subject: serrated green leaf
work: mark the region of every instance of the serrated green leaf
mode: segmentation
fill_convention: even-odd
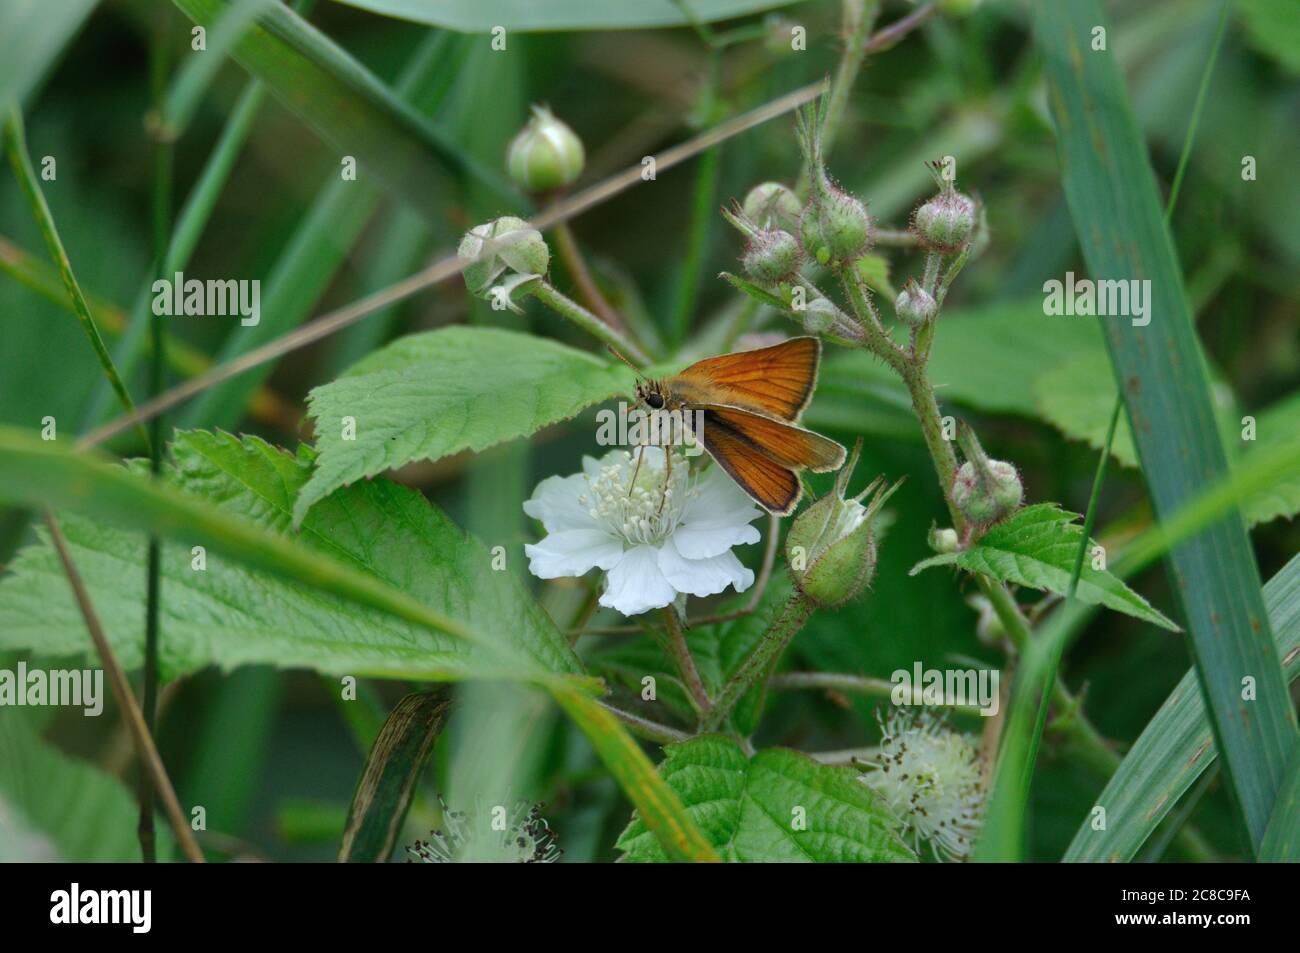
[[[1079,517],[1052,503],[1042,503],[1021,509],[1003,522],[993,526],[968,549],[923,560],[911,570],[912,575],[936,565],[951,565],[1001,581],[1064,595],[1068,592],[1073,566],[1082,538],[1083,527],[1074,522]],[[1094,569],[1086,559],[1075,596],[1084,603],[1100,604],[1170,630],[1179,631],[1177,626],[1111,573]]]
[[[432,631],[291,580],[272,577],[208,551],[206,571],[195,571],[190,544],[172,542],[162,548],[163,608],[159,663],[166,678],[214,664],[227,670],[254,662],[342,675],[444,679],[491,673],[501,662],[464,639]],[[491,571],[489,552],[415,491],[382,479],[355,485],[314,509],[296,537],[303,550],[330,557],[350,570],[378,580],[472,628],[498,637],[504,654],[515,659],[513,672],[580,672],[579,663],[546,615],[512,575]],[[291,540],[291,504],[310,473],[310,462],[255,439],[192,430],[176,435],[168,484],[215,507],[220,518]],[[144,536],[72,513],[61,516],[72,554],[122,664],[129,669],[139,665],[145,600]],[[0,583],[0,646],[48,655],[94,654],[55,552],[44,542],[21,551]]]
[[[710,734],[668,747],[659,773],[680,797],[688,814],[723,857],[730,862],[907,862],[916,856],[899,837],[899,824],[885,804],[847,767],[821,764],[798,752],[780,748],[764,750],[749,760],[732,739]],[[616,842],[629,862],[661,862],[668,859],[638,815]]]
[[[1219,755],[1194,670],[1189,670],[1145,727],[1095,802],[1107,809],[1106,829],[1095,830],[1089,817],[1080,826],[1062,860],[1069,862],[1125,862],[1131,860],[1180,799]],[[1263,596],[1287,681],[1293,683],[1300,675],[1300,556],[1295,557],[1263,587]]]
[[[1300,443],[1300,391],[1271,405],[1256,416],[1256,440],[1247,443],[1243,459],[1251,459],[1253,454],[1263,454],[1285,446]],[[1281,517],[1291,518],[1300,513],[1300,471],[1294,470],[1264,490],[1253,493],[1242,503],[1243,514],[1249,525],[1253,526]]]
[[[743,16],[759,11],[787,5],[795,0],[692,0],[688,8],[669,0],[642,0],[636,3],[592,3],[587,0],[551,0],[541,3],[530,0],[443,0],[434,4],[423,0],[338,0],[343,3],[380,14],[469,33],[488,33],[499,26],[509,31],[606,30],[689,25],[692,18],[702,23]]]
[[[318,465],[294,506],[294,521],[301,521],[311,506],[346,484],[419,459],[435,460],[462,450],[477,451],[512,438],[528,435],[613,395],[629,393],[634,383],[630,369],[553,341],[506,330],[481,327],[453,327],[404,337],[362,360],[336,381],[315,388],[309,395],[310,414],[316,419]],[[355,419],[355,440],[343,440],[343,417]]]
[[[24,846],[35,854],[24,859],[54,860],[82,862],[135,862],[141,858],[136,832],[140,812],[136,799],[120,780],[79,759],[71,757],[44,740],[28,712],[17,709],[1,709],[0,714],[0,856]],[[160,861],[169,857],[173,842],[165,821],[156,821]],[[56,857],[47,856],[50,848],[55,849]]]

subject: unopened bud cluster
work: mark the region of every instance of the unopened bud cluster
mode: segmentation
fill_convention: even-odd
[[[578,178],[584,168],[585,154],[582,142],[569,126],[557,118],[544,106],[534,106],[532,118],[511,142],[507,152],[507,168],[513,181],[522,188],[533,193],[550,192],[567,187]]]
[[[913,230],[928,249],[949,253],[960,250],[970,238],[976,224],[976,204],[970,197],[956,190],[950,182],[942,181],[940,191],[917,208],[913,213],[912,222]]]
[[[966,518],[975,526],[986,526],[999,521],[1018,509],[1023,500],[1023,486],[1017,470],[1010,462],[988,459],[972,429],[963,423],[959,429],[958,440],[967,457],[956,473],[951,490],[952,501]]]

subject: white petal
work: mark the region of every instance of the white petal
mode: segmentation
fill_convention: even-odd
[[[616,566],[623,554],[623,542],[598,529],[572,529],[548,534],[538,544],[525,544],[525,552],[530,561],[529,568],[533,575],[545,579],[582,575],[594,567],[607,570]]]
[[[607,588],[598,601],[603,606],[614,608],[628,617],[671,604],[677,593],[659,569],[657,551],[652,546],[644,545],[627,551],[620,562],[609,572]]]
[[[687,559],[707,558],[720,555],[736,545],[755,543],[761,539],[759,530],[747,524],[763,513],[720,467],[715,465],[706,473],[697,486],[697,492],[686,503],[681,520],[672,537],[680,553]]]
[[[730,585],[739,593],[745,591],[754,581],[753,571],[743,566],[734,554],[728,551],[712,557],[700,559],[685,558],[671,542],[659,551],[658,566],[664,576],[676,590],[700,597],[714,595],[723,591]]]
[[[566,477],[552,476],[539,483],[530,499],[523,503],[524,512],[529,516],[541,520],[548,533],[579,529],[597,529],[600,525],[579,500],[591,490],[582,473]]]

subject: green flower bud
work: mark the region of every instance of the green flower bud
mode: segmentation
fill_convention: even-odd
[[[803,327],[809,334],[818,335],[822,334],[835,326],[840,316],[839,310],[830,300],[820,296],[808,302],[802,313]]]
[[[804,249],[820,263],[852,261],[865,252],[871,244],[871,220],[864,205],[854,197],[836,188],[827,179],[804,210],[800,222]]]
[[[568,125],[558,119],[545,107],[536,105],[532,107],[533,116],[512,141],[507,151],[507,169],[512,179],[522,188],[533,193],[548,192],[567,187],[578,178],[584,168],[585,156],[582,142]]]
[[[515,217],[505,216],[490,222],[476,226],[464,235],[458,249],[458,256],[470,262],[462,273],[468,290],[477,297],[489,297],[494,284],[507,270],[522,275],[545,275],[549,266],[549,247],[540,233],[525,221]]]
[[[877,479],[855,497],[846,499],[844,495],[848,480],[857,461],[861,445],[859,441],[847,466],[841,469],[833,492],[816,501],[795,519],[787,535],[786,552],[792,578],[804,597],[819,607],[841,606],[859,597],[873,579],[877,561],[875,518],[884,503],[900,484],[884,489],[883,480]],[[863,505],[861,499],[875,491],[869,504]]]
[[[802,209],[800,201],[788,187],[778,182],[766,182],[753,187],[745,197],[742,207],[745,217],[763,228],[779,228],[792,233],[797,232]]]
[[[937,312],[937,305],[934,298],[923,288],[910,278],[895,300],[895,310],[900,320],[911,326],[920,326],[931,320]]]
[[[1015,510],[1022,502],[1023,490],[1018,473],[1013,465],[1004,461],[988,460],[982,469],[977,463],[970,461],[963,463],[957,472],[952,491],[953,501],[965,516],[974,524],[983,526],[996,522]]]
[[[938,554],[949,554],[957,551],[959,547],[959,536],[954,528],[942,528],[932,525],[928,535],[927,542],[931,549]]]
[[[917,208],[913,215],[913,229],[927,247],[936,250],[949,252],[958,250],[968,239],[975,224],[976,206],[972,199],[947,185],[936,195]]]
[[[773,229],[758,232],[751,241],[742,259],[743,268],[750,276],[763,283],[770,284],[786,280],[797,274],[802,264],[802,253],[799,242],[785,230]]]

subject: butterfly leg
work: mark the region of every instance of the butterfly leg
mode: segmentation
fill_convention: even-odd
[[[661,513],[665,502],[667,490],[671,482],[672,458],[672,447],[671,443],[664,448],[665,468],[665,473],[663,485],[661,492],[661,497],[656,515]]]
[[[642,443],[638,448],[637,460],[629,487],[627,496],[631,496],[636,485],[636,481],[644,456],[644,452],[646,444]]]

